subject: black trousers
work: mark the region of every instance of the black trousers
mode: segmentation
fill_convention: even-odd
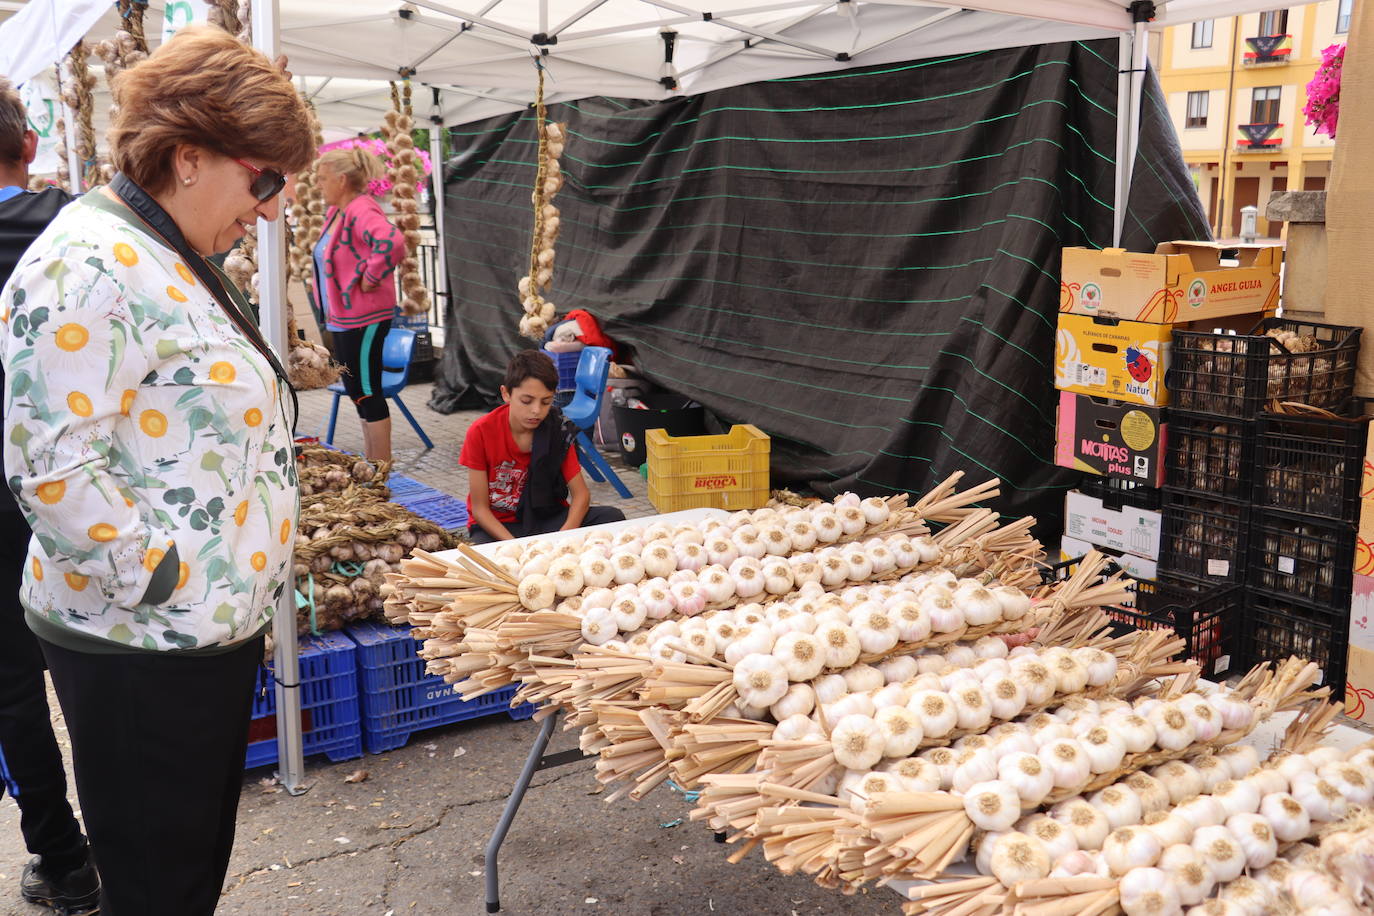
[[[540,523],[527,528],[516,522],[504,524],[515,538],[538,534],[545,534],[559,530],[567,519],[568,510],[564,509],[561,513],[548,517]],[[605,506],[590,506],[582,523],[581,527],[603,524],[624,520],[625,516],[619,508]],[[469,537],[472,544],[493,543],[496,539],[474,523],[469,529]]]
[[[39,642],[25,623],[18,595],[30,532],[24,518],[16,512],[0,512],[0,765],[5,787],[20,808],[20,826],[28,851],[43,858],[46,869],[53,875],[82,865],[85,858],[85,841],[67,798],[67,781],[51,722],[44,678],[44,661]]]
[[[192,657],[155,654],[94,655],[41,642],[72,739],[75,780],[94,858],[102,879],[101,916],[199,916],[213,913],[219,899],[233,842],[255,678],[264,650],[260,636],[223,655]]]

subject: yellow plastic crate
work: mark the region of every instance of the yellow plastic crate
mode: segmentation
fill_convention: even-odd
[[[770,490],[769,464],[770,438],[752,425],[736,425],[726,435],[673,437],[661,429],[649,430],[646,435],[650,502],[662,513],[704,507],[732,510],[760,508],[768,502]]]

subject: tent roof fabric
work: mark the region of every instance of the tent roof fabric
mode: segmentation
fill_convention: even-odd
[[[410,75],[413,81],[442,89],[442,116],[447,124],[465,123],[524,108],[533,98],[536,60],[547,69],[546,99],[553,102],[603,95],[659,101],[767,79],[825,73],[854,67],[1114,35],[1132,29],[1131,0],[660,0],[302,0],[280,0],[281,45],[328,125],[347,132],[373,129],[390,105],[385,82]],[[1170,0],[1158,4],[1152,27],[1267,9],[1273,0]],[[153,1],[147,14],[148,36],[156,44],[165,4]],[[90,32],[96,38],[113,34],[119,23],[112,7]],[[0,47],[15,46],[0,19]],[[429,114],[428,99],[417,94],[417,110]],[[58,8],[70,0],[28,0]]]

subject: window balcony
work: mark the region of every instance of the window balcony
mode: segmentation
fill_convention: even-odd
[[[1243,63],[1248,67],[1280,65],[1288,63],[1292,53],[1292,36],[1289,34],[1247,37]]]
[[[1271,153],[1283,149],[1282,133],[1283,123],[1270,123],[1254,123],[1238,125],[1238,133],[1236,139],[1237,152]]]

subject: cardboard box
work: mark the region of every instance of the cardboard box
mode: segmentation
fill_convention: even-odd
[[[1345,696],[1345,715],[1374,725],[1374,578],[1356,573],[1353,583]]]
[[[1101,499],[1076,491],[1066,493],[1064,536],[1150,560],[1157,561],[1159,557],[1163,514],[1159,511],[1140,509],[1127,505],[1118,510],[1108,509]]]
[[[1156,488],[1162,484],[1167,429],[1164,410],[1061,391],[1058,414],[1055,463],[1061,466],[1102,476],[1128,478]]]
[[[1134,579],[1151,581],[1157,579],[1157,563],[1152,560],[1124,552],[1098,547],[1100,551],[1111,556],[1126,573]],[[1065,561],[1083,556],[1090,550],[1095,549],[1093,545],[1086,541],[1064,536],[1060,544],[1060,560]]]
[[[1352,644],[1348,651],[1347,674],[1347,683],[1345,687],[1345,714],[1351,718],[1370,724],[1374,724],[1374,651],[1356,647]]]
[[[1169,399],[1163,380],[1167,371],[1173,325],[1149,323],[1073,314],[1060,314],[1056,336],[1055,361],[1055,386],[1061,390],[1153,406],[1163,406]]]
[[[1212,242],[1178,241],[1159,244],[1154,254],[1112,249],[1063,248],[1060,312],[1088,315],[1098,315],[1145,322],[1173,323],[1273,310],[1279,303],[1279,280],[1284,250],[1278,245],[1235,246]],[[1221,265],[1222,251],[1235,250],[1239,266],[1229,267]]]

